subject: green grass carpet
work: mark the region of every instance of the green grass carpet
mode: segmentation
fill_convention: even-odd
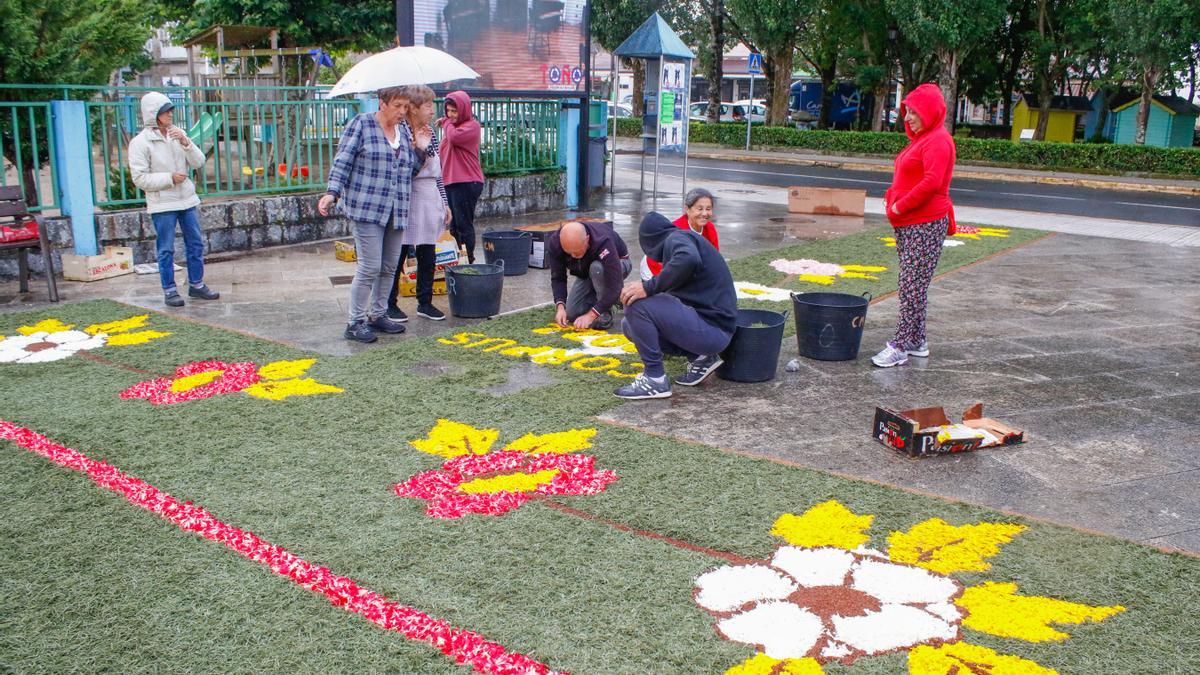
[[[561,365],[546,365],[546,384],[503,395],[490,393],[522,359],[439,343],[437,339],[405,340],[349,358],[326,357],[152,313],[146,327],[172,334],[142,345],[112,346],[45,364],[0,364],[0,417],[106,462],[374,590],[559,669],[584,673],[721,672],[755,655],[752,647],[718,637],[711,616],[692,600],[696,576],[728,564],[722,552],[761,560],[783,541],[769,532],[777,518],[834,499],[858,515],[873,515],[868,545],[886,551],[888,534],[936,517],[955,525],[1003,521],[1028,527],[988,559],[992,569],[952,574],[960,583],[1016,582],[1021,593],[1096,606],[1122,605],[1126,610],[1102,621],[1063,626],[1070,639],[1034,643],[963,628],[962,640],[1067,673],[1188,672],[1195,666],[1200,560],[1037,522],[597,423],[591,416],[615,404],[607,392],[622,380]],[[430,647],[378,628],[264,568],[130,505],[124,499],[5,440],[0,445],[0,664],[7,670],[454,672],[463,668]],[[500,431],[497,448],[524,435],[596,427],[588,455],[620,477],[599,495],[553,497],[573,512],[534,500],[503,515],[444,520],[426,517],[424,501],[395,496],[390,487],[443,462],[408,443],[427,436],[440,418]],[[181,364],[208,359],[265,362],[317,358],[305,376],[345,391],[273,401],[236,392],[162,407],[118,393],[153,376],[129,368],[165,375]],[[138,310],[100,300],[0,318],[0,336],[48,316],[82,327],[139,314]],[[880,243],[876,259],[867,234],[771,255],[867,264],[895,254]],[[549,312],[530,312],[485,323],[474,333],[570,348],[569,340],[530,332],[548,320]],[[896,653],[825,665],[825,672],[896,673],[907,669],[905,653]],[[735,278],[775,284],[759,256],[734,262]],[[942,265],[964,264],[1004,246],[983,240],[970,260],[950,248]],[[861,289],[886,292],[894,281],[882,277]],[[1005,246],[1037,235],[1015,230]],[[859,293],[858,279],[844,288]]]

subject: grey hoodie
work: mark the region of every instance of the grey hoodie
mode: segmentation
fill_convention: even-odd
[[[141,116],[145,128],[131,141],[128,150],[129,164],[134,184],[146,193],[147,212],[154,213],[185,210],[200,204],[193,181],[189,177],[177,185],[172,181],[172,174],[181,173],[188,175],[205,164],[205,154],[192,142],[185,148],[178,140],[168,140],[157,129],[157,112],[171,100],[159,92],[150,92],[141,99]]]

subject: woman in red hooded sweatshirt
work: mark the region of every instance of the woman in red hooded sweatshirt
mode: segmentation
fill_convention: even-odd
[[[438,120],[437,125],[441,131],[440,157],[446,193],[452,217],[450,231],[459,246],[466,248],[469,262],[474,263],[476,240],[474,225],[475,207],[482,192],[484,178],[480,163],[480,149],[481,127],[472,114],[470,96],[462,90],[447,94],[445,102],[445,117]]]
[[[895,230],[899,267],[900,311],[896,335],[871,361],[880,368],[905,364],[909,357],[929,357],[929,350],[925,332],[927,293],[946,236],[954,234],[954,212],[948,193],[956,157],[956,148],[952,137],[944,125],[947,110],[940,89],[934,84],[921,84],[905,97],[899,108],[910,143],[896,157],[893,184],[885,193],[887,216]]]

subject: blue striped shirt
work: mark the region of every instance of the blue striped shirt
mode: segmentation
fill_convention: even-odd
[[[393,150],[373,113],[362,113],[353,118],[344,130],[330,171],[327,192],[336,198],[344,214],[355,221],[385,226],[391,219],[396,230],[404,228],[407,222],[411,197],[412,178],[419,172],[425,158],[414,146],[411,131],[406,122],[400,125],[399,147]]]

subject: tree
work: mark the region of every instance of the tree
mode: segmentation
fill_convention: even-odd
[[[591,11],[589,22],[593,40],[610,53],[614,50],[638,28],[650,15],[661,7],[662,0],[594,0],[590,3]],[[640,61],[621,59],[622,65],[633,70],[632,108],[635,117],[642,117],[644,110],[643,94],[644,88],[644,70]]]
[[[788,104],[796,43],[803,21],[810,16],[815,0],[725,0],[735,28],[743,42],[764,55],[764,71],[767,81],[768,125],[783,125],[788,123]]]
[[[889,30],[891,19],[884,0],[856,0],[844,3],[842,8],[851,31],[857,30],[861,45],[856,44],[854,40],[848,40],[847,47],[848,57],[847,72],[852,74],[860,91],[869,91],[872,95],[873,107],[868,119],[872,131],[880,131],[885,123],[884,114],[892,68],[889,40]]]
[[[115,71],[126,66],[143,66],[149,61],[143,47],[151,31],[151,5],[141,0],[4,0],[0,5],[0,82],[19,84],[107,84]],[[4,158],[14,163],[18,151],[28,158],[32,150],[27,135],[16,139],[7,118],[0,120],[0,132],[3,136]],[[58,90],[0,90],[0,100],[17,101],[45,101],[60,95]],[[23,178],[27,204],[37,205],[36,182],[32,166],[26,165]],[[46,138],[48,131],[40,122],[37,131],[39,138]]]
[[[1109,0],[1108,7],[1117,30],[1116,39],[1120,50],[1133,56],[1138,66],[1141,91],[1141,100],[1136,123],[1135,144],[1144,144],[1152,97],[1163,78],[1185,68],[1196,38],[1200,33],[1200,11],[1197,11],[1196,0],[1144,0],[1135,3],[1124,0]]]
[[[334,50],[379,51],[395,42],[395,8],[393,3],[376,0],[159,0],[164,9],[164,18],[180,20],[179,35],[189,36],[215,24],[240,24],[280,28],[280,46],[319,46]]]
[[[725,50],[734,44],[735,40],[727,24],[729,18],[725,0],[699,0],[700,7],[708,25],[705,44],[697,51],[699,65],[709,84],[707,114],[708,122],[719,122],[721,98],[721,87],[723,80],[723,62]]]
[[[954,126],[960,63],[971,47],[983,41],[1004,21],[1006,14],[1005,3],[994,0],[888,0],[889,9],[908,40],[936,56],[939,65],[937,79],[948,110],[945,125],[952,132]]]
[[[1096,11],[1106,9],[1093,0],[1036,0],[1035,18],[1029,41],[1031,48],[1030,68],[1033,73],[1038,96],[1039,114],[1033,140],[1045,140],[1053,94],[1060,88],[1069,73],[1082,71],[1084,58],[1095,39]]]
[[[843,53],[844,45],[851,42],[853,36],[847,32],[846,15],[842,8],[844,4],[836,0],[818,0],[809,6],[810,13],[801,20],[806,29],[797,43],[799,54],[822,80],[822,101],[818,123],[820,129],[830,128],[830,118],[837,89],[839,56]]]

